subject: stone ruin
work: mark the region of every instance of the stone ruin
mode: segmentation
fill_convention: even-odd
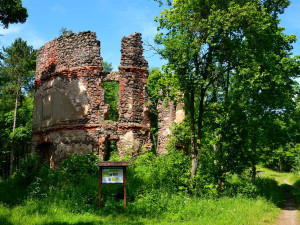
[[[141,36],[139,32],[123,38],[121,44],[121,61],[118,72],[102,72],[102,58],[100,54],[100,42],[96,38],[96,34],[89,31],[85,32],[66,34],[46,44],[38,50],[37,55],[33,124],[32,141],[32,151],[40,154],[42,159],[50,162],[50,167],[55,167],[69,155],[95,153],[104,159],[107,154],[107,144],[113,140],[117,143],[119,155],[123,155],[128,151],[134,155],[140,154],[142,148],[150,150],[152,146],[150,138],[150,131],[151,125],[149,115],[150,111],[146,85],[148,78],[148,64],[144,57]],[[159,124],[158,152],[163,153],[170,132],[169,127],[176,119],[176,108],[171,104],[165,110],[162,103],[159,107]],[[111,121],[105,119],[110,107],[105,102],[105,94],[102,83],[112,81],[119,82],[119,90],[118,111],[119,117],[118,121]]]

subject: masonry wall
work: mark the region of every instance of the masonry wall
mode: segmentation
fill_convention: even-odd
[[[94,152],[101,155],[105,154],[105,148],[107,141],[112,140],[117,141],[119,154],[123,155],[126,151],[130,151],[134,154],[139,154],[142,148],[151,149],[149,108],[144,105],[148,100],[146,86],[148,75],[148,63],[143,57],[143,50],[141,38],[141,34],[135,33],[122,39],[121,48],[121,62],[118,72],[102,73],[102,59],[100,55],[100,43],[96,38],[96,34],[90,31],[64,35],[44,45],[37,53],[37,67],[36,72],[32,146],[33,150],[49,160],[56,167],[58,163],[70,154],[84,154]],[[118,104],[119,120],[115,122],[104,120],[109,108],[105,103],[105,94],[101,84],[110,81],[119,82],[119,100]]]
[[[171,137],[172,133],[172,128],[174,127],[174,123],[181,123],[185,117],[185,113],[183,108],[185,103],[181,102],[180,102],[176,104],[175,105],[173,101],[159,101],[157,106],[158,116],[158,129],[157,152],[158,154],[162,154],[166,153],[167,149],[166,151],[167,144]]]

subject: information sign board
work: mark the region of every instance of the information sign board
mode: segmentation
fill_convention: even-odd
[[[123,183],[123,168],[103,168],[102,171],[102,183]]]
[[[129,166],[129,163],[125,161],[101,161],[103,162],[98,162],[99,170],[99,200],[98,204],[99,210],[101,207],[101,188],[102,184],[123,184],[124,186],[124,208],[126,208],[126,167]]]

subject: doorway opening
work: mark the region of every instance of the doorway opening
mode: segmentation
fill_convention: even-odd
[[[103,159],[105,161],[107,161],[113,156],[119,155],[118,154],[117,141],[111,140],[107,140],[105,147],[105,151]]]
[[[44,143],[37,146],[37,152],[40,156],[40,165],[46,165],[50,167],[50,169],[53,169],[54,167],[54,149],[55,149],[53,144],[51,143]]]

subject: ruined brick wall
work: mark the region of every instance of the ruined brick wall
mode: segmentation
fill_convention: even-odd
[[[173,124],[176,123],[180,123],[183,121],[185,114],[183,107],[184,107],[184,103],[182,102],[175,104],[171,101],[159,101],[157,106],[158,114],[158,129],[157,152],[158,154],[162,154],[166,153],[166,150],[167,144],[171,137],[172,133]]]
[[[37,51],[37,65],[36,74],[32,144],[32,150],[42,155],[50,157],[49,161],[56,165],[70,154],[84,154],[94,152],[101,155],[105,154],[105,145],[108,140],[117,141],[120,156],[128,150],[137,155],[142,147],[151,148],[149,110],[145,103],[149,100],[145,84],[148,78],[147,62],[143,57],[143,50],[141,38],[141,34],[137,33],[123,38],[121,48],[121,64],[118,72],[102,73],[102,59],[100,55],[100,43],[93,32],[82,32],[64,35],[46,44]],[[105,93],[100,83],[114,81],[119,82],[119,99],[118,104],[119,120],[115,122],[105,120],[105,116],[109,107],[105,104]]]

